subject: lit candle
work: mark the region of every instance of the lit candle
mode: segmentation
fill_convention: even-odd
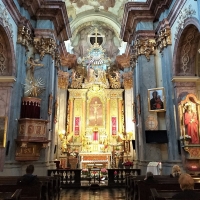
[[[159,162],[159,169],[162,169],[162,164],[163,163]]]

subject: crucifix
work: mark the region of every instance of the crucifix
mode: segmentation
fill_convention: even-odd
[[[95,31],[94,35],[88,35],[88,37],[93,38],[91,37],[95,37],[95,43],[93,44],[98,44],[97,39],[98,38],[106,37],[103,35],[98,34],[98,29],[96,28],[93,30]],[[101,45],[100,43],[99,45]],[[101,41],[101,43],[102,43],[102,42]]]

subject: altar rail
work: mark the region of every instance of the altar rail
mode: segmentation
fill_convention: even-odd
[[[49,169],[48,172],[48,176],[60,175],[61,177],[61,187],[64,188],[68,188],[81,187],[81,169]],[[126,185],[126,175],[128,175],[128,174],[136,176],[141,174],[141,170],[139,169],[107,169],[108,173],[108,187],[116,187],[120,186],[121,187],[125,187]],[[88,182],[90,181],[88,178]]]

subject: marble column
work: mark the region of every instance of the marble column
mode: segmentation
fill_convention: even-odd
[[[172,63],[172,59],[171,46],[169,46],[163,50],[163,55],[161,59],[162,67],[162,72],[163,86],[165,89],[166,109],[165,122],[166,120],[166,128],[168,135],[168,160],[170,160],[171,161],[180,159],[180,157],[178,154],[178,149],[177,140],[179,139],[177,135],[176,124],[175,126],[176,121],[175,118],[175,103],[173,86],[172,81],[172,67],[171,69]]]
[[[140,96],[141,114],[139,115],[138,113],[138,119],[137,130],[138,128],[137,135],[137,145],[139,145],[138,159],[141,161],[152,161],[159,160],[161,159],[161,155],[160,150],[159,150],[157,145],[147,144],[146,143],[145,132],[146,128],[145,121],[146,121],[148,116],[150,115],[154,117],[157,121],[157,114],[156,112],[152,112],[150,113],[148,109],[148,89],[152,88],[156,88],[156,75],[155,64],[155,60],[153,55],[150,56],[150,60],[148,61],[146,57],[142,54],[138,59],[137,70],[138,82],[136,83],[137,85],[138,91],[137,91]]]

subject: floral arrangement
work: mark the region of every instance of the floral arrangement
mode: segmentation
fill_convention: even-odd
[[[88,169],[82,169],[82,175],[88,175]]]
[[[129,161],[127,161],[122,164],[125,166],[133,166],[133,162]]]
[[[103,168],[101,169],[101,173],[105,175],[105,173],[106,175],[108,171],[106,170],[108,169]]]

